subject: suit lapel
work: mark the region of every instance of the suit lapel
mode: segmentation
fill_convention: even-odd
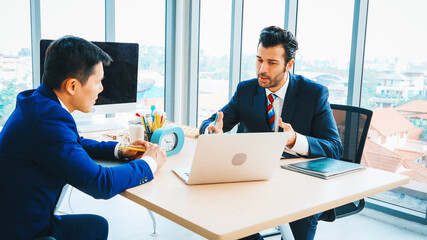
[[[289,74],[289,85],[286,94],[283,106],[281,115],[283,122],[287,123],[291,123],[292,120],[296,109],[297,102],[298,88],[296,80],[293,74]],[[283,131],[283,129],[279,128],[280,129]]]
[[[259,86],[256,88],[256,92],[253,98],[253,104],[256,117],[259,121],[261,125],[262,131],[269,131],[269,127],[267,121],[267,111],[266,104],[267,106],[265,89]]]

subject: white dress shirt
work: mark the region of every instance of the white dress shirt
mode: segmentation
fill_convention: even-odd
[[[155,173],[157,169],[157,165],[155,161],[152,157],[148,156],[143,156],[141,159],[145,161],[149,166],[152,173],[153,174]],[[114,154],[115,158],[120,159],[118,155],[118,151],[119,149],[120,143],[117,143],[114,150]],[[64,103],[58,98],[59,101],[62,107],[69,112],[69,111]]]
[[[286,83],[277,91],[273,93],[277,96],[273,102],[273,107],[275,114],[274,132],[278,132],[279,130],[279,126],[278,122],[280,117],[281,117],[284,101],[287,91],[289,84],[290,75],[288,75],[288,79]],[[308,154],[309,147],[307,137],[296,132],[296,140],[295,145],[290,149],[286,149],[292,153],[296,153],[303,156],[307,156]],[[268,97],[269,94],[272,93],[268,88],[265,88],[267,99],[267,103],[269,102]]]

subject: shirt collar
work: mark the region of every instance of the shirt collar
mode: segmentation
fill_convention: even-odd
[[[59,102],[64,109],[68,112],[69,112],[69,111],[65,104],[58,98]]]
[[[283,100],[284,100],[289,84],[290,79],[290,75],[288,71],[288,78],[286,82],[279,90],[274,93],[276,96]],[[267,88],[265,88],[266,93],[267,97],[270,93],[273,93]]]

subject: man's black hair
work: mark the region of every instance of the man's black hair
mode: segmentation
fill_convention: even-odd
[[[274,47],[278,45],[282,45],[285,50],[285,64],[287,64],[291,59],[295,59],[295,54],[298,47],[298,43],[296,39],[292,33],[279,27],[275,26],[271,26],[264,28],[261,32],[259,39],[258,46],[261,44],[264,48]]]
[[[109,65],[112,60],[110,56],[94,44],[81,38],[72,36],[65,36],[52,42],[47,49],[44,66],[44,72],[42,78],[44,84],[54,89],[59,89],[66,78],[76,78],[83,85],[86,83],[89,77],[93,72],[94,66],[100,62],[105,66]]]

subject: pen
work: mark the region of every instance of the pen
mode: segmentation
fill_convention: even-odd
[[[148,114],[147,114],[145,118],[148,129],[148,132],[151,132],[149,133],[153,132],[152,129],[152,125],[150,123],[150,119],[151,119]]]
[[[145,149],[135,148],[131,147],[119,146],[119,148],[124,149],[132,150],[141,152],[145,152],[147,150]]]
[[[153,123],[155,119],[154,118],[154,114],[153,113],[155,109],[155,106],[153,105],[149,108],[151,108],[151,113],[152,121]]]
[[[161,123],[160,121],[161,127],[162,127],[166,120],[166,113],[163,112],[161,118]]]
[[[218,113],[217,112],[215,119],[215,121],[213,126],[215,126],[217,122],[218,117]],[[215,133],[214,132],[214,130],[212,130],[211,134]]]
[[[146,136],[147,134],[147,140],[148,138],[148,127],[145,121],[145,117],[143,116],[141,117],[142,119],[145,131]]]

